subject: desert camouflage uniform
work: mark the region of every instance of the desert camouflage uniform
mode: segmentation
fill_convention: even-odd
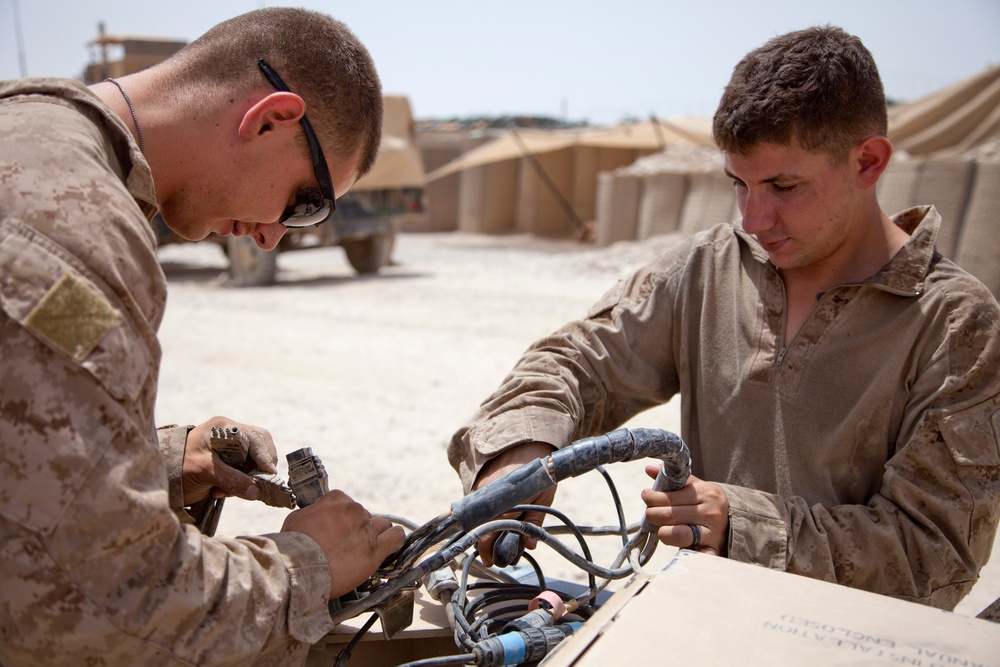
[[[467,490],[486,461],[513,444],[540,441],[559,446],[585,436],[613,430],[643,410],[681,394],[682,435],[691,447],[696,476],[722,483],[731,505],[728,554],[731,558],[950,609],[970,590],[993,545],[1000,508],[1000,320],[996,300],[979,282],[933,251],[941,217],[931,206],[905,211],[894,220],[912,236],[902,250],[872,278],[825,292],[793,341],[783,340],[785,295],[782,281],[758,243],[729,224],[693,236],[609,291],[584,318],[533,344],[471,422],[454,436],[448,453]]]
[[[147,220],[154,210],[154,191],[149,169],[124,124],[81,84],[70,80],[36,79],[0,83],[0,471],[0,663],[7,665],[117,665],[302,664],[309,646],[332,627],[326,603],[330,580],[326,559],[315,542],[298,533],[234,539],[209,539],[180,522],[168,504],[168,479],[153,423],[160,349],[156,336],[165,304],[166,284],[155,254],[154,237]],[[187,429],[164,429],[165,451],[177,462]],[[176,477],[171,483],[176,507],[180,488]]]

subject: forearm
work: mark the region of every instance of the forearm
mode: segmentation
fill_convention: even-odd
[[[186,426],[169,425],[157,428],[157,433],[162,460],[167,475],[168,487],[169,506],[176,511],[182,510],[184,506],[183,499],[183,462],[187,436],[192,427]]]
[[[671,342],[672,317],[666,288],[654,289],[652,273],[639,272],[631,280],[620,283],[593,306],[586,319],[568,324],[530,346],[498,389],[482,404],[472,419],[455,434],[449,447],[449,459],[460,475],[467,490],[484,463],[509,447],[528,442],[542,442],[558,448],[580,438],[613,430],[641,411],[669,400],[679,387]]]
[[[299,534],[220,540],[204,537],[192,526],[181,526],[166,506],[166,494],[142,484],[129,485],[125,500],[112,507],[104,502],[110,494],[93,487],[108,489],[127,466],[110,466],[105,476],[98,470],[67,510],[62,521],[43,532],[5,524],[4,543],[23,544],[25,550],[13,559],[19,561],[6,581],[6,595],[18,601],[18,619],[35,618],[32,628],[59,625],[67,613],[86,618],[87,636],[67,638],[74,648],[65,654],[99,652],[103,655],[122,655],[122,661],[139,660],[140,655],[156,662],[165,654],[175,659],[204,665],[226,663],[238,656],[250,661],[263,652],[298,651],[320,638],[332,626],[325,602],[331,585],[328,563],[316,543]],[[46,601],[59,590],[78,603],[51,606]],[[22,628],[21,637],[31,643],[32,633]],[[45,558],[32,559],[32,552],[47,554]]]
[[[669,393],[658,386],[649,387],[636,382],[637,375],[611,357],[600,358],[595,349],[606,350],[610,344],[598,335],[586,337],[572,326],[568,331],[555,334],[537,343],[521,358],[500,387],[479,408],[473,418],[454,435],[449,446],[449,459],[458,472],[467,492],[485,463],[510,447],[532,442],[540,442],[558,448],[584,437],[613,430],[642,410],[669,399]],[[621,354],[626,359],[633,353]]]
[[[887,466],[881,490],[864,505],[811,505],[800,497],[786,498],[743,487],[722,485],[731,503],[728,553],[731,558],[944,608],[951,609],[970,590],[987,559],[996,533],[1000,498],[996,437],[987,420],[1000,406],[995,398],[956,416],[952,423],[965,425],[957,431],[926,429],[920,430]]]

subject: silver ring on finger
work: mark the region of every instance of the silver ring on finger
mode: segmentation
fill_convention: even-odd
[[[688,524],[688,525],[692,532],[692,540],[691,544],[686,548],[690,549],[694,549],[700,545],[701,541],[701,531],[700,527],[696,524]]]

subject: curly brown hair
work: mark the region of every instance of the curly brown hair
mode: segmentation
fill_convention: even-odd
[[[721,151],[745,155],[760,143],[795,144],[809,150],[825,152],[836,162],[845,159],[850,148],[868,136],[887,134],[887,108],[882,83],[872,55],[859,39],[837,27],[823,26],[793,32],[774,38],[748,54],[736,65],[713,119],[713,136]]]
[[[346,160],[362,149],[358,177],[368,172],[374,163],[381,140],[383,105],[381,83],[369,52],[345,24],[325,14],[304,9],[275,7],[255,10],[217,24],[163,64],[178,77],[182,72],[184,85],[197,90],[239,92],[272,87],[256,65],[261,57],[277,72],[288,87],[305,101],[308,117],[319,137],[328,160]]]

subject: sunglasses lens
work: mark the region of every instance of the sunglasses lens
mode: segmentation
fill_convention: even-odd
[[[317,188],[308,188],[297,193],[295,206],[286,210],[282,223],[287,227],[292,228],[306,227],[320,224],[328,219],[334,208],[333,203],[323,197],[321,191]]]

